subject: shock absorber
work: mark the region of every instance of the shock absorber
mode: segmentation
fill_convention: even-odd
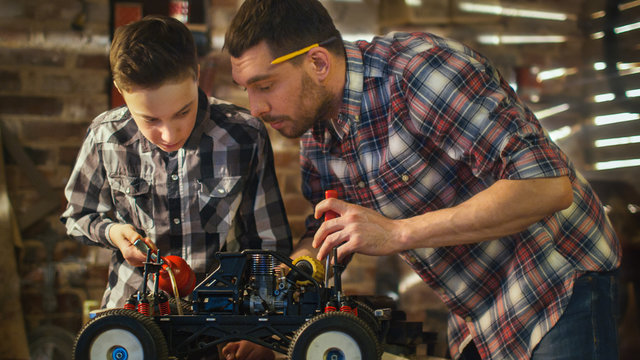
[[[167,295],[164,291],[159,291],[161,292],[156,292],[157,295],[158,307],[160,314],[161,315],[168,315],[171,313],[169,301],[169,297]]]
[[[331,312],[336,311],[338,310],[337,306],[337,302],[333,299],[331,299],[326,303],[325,307],[324,312]]]
[[[148,298],[143,294],[141,299],[138,304],[138,312],[143,315],[150,316],[150,304]]]
[[[136,310],[138,302],[137,300],[137,296],[135,293],[131,295],[125,303],[124,305],[124,309],[135,310]]]
[[[358,310],[356,304],[353,303],[348,297],[344,296],[343,295],[342,300],[340,306],[340,311],[343,312],[348,312],[352,313],[357,316],[358,316]]]

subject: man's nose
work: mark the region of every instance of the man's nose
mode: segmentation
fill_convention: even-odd
[[[255,117],[260,117],[263,115],[267,114],[270,110],[268,105],[267,102],[259,100],[251,100],[250,98],[250,105],[251,115]]]

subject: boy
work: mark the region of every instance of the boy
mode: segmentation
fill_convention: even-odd
[[[126,106],[107,111],[95,118],[90,126],[65,191],[68,206],[61,218],[70,236],[86,244],[101,246],[113,250],[110,262],[108,283],[101,305],[107,308],[122,307],[128,297],[140,288],[144,255],[132,243],[139,238],[148,237],[164,255],[177,255],[185,259],[194,271],[198,282],[212,269],[213,254],[218,251],[237,251],[248,248],[270,249],[289,254],[292,246],[290,232],[273,165],[273,155],[266,130],[259,120],[250,116],[245,110],[206,96],[198,87],[199,70],[194,42],[191,33],[181,22],[169,17],[146,17],[140,21],[118,28],[115,33],[110,52],[110,62],[115,86],[124,98]]]

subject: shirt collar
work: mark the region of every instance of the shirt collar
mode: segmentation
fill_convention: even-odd
[[[187,140],[183,146],[183,148],[188,149],[196,149],[199,145],[201,136],[206,130],[207,124],[210,123],[202,120],[209,117],[209,113],[210,107],[208,98],[205,92],[199,88],[198,91],[198,103],[196,119],[194,125],[192,132]]]
[[[328,142],[327,135],[334,137],[337,141],[342,142],[349,132],[350,127],[352,123],[360,121],[360,111],[362,102],[363,90],[364,67],[361,50],[353,43],[346,41],[344,43],[346,55],[346,76],[341,109],[338,117],[323,123],[317,123],[312,129],[312,135],[317,142],[324,143]]]

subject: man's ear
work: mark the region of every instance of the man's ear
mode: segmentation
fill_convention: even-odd
[[[331,61],[331,57],[329,52],[326,48],[320,47],[316,47],[307,52],[307,57],[310,61],[311,70],[312,72],[320,82],[324,81],[328,76],[330,71]]]

